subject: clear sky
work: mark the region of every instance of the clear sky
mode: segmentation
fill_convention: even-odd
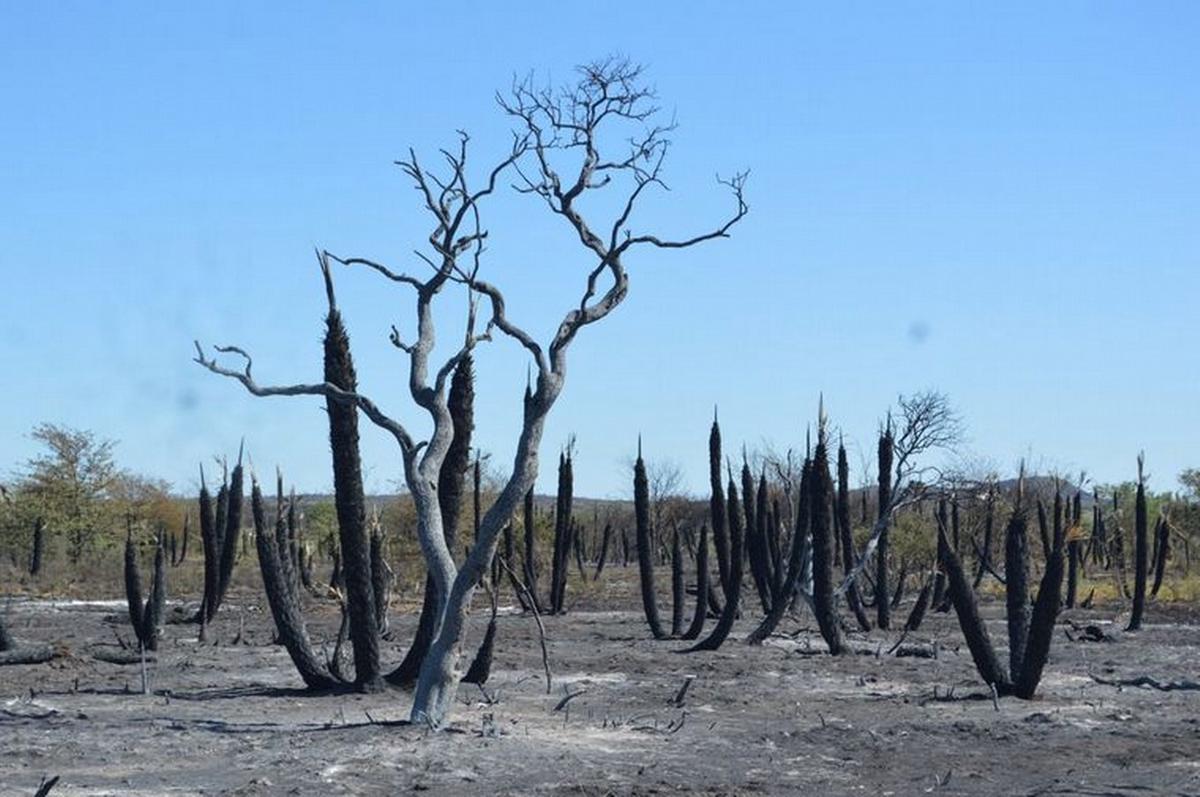
[[[970,450],[1011,471],[1020,457],[1112,481],[1132,478],[1142,448],[1156,488],[1171,488],[1182,467],[1200,464],[1200,46],[1198,3],[692,3],[461,3],[433,12],[434,4],[6,3],[0,15],[0,257],[0,469],[9,470],[34,452],[27,431],[44,419],[118,438],[120,463],[192,490],[197,464],[246,440],[260,469],[279,463],[302,491],[330,489],[325,419],[318,399],[256,399],[191,362],[193,338],[249,348],[263,383],[318,378],[323,295],[312,246],[416,268],[411,252],[428,235],[428,221],[393,161],[412,146],[429,161],[460,127],[471,131],[477,164],[502,154],[508,123],[492,100],[520,72],[562,82],[576,63],[616,52],[646,63],[665,109],[679,120],[667,173],[672,193],[645,206],[640,228],[681,234],[707,227],[729,209],[712,175],[749,167],[751,214],[730,239],[685,252],[643,252],[629,261],[633,284],[625,306],[578,339],[565,392],[546,429],[544,457],[577,435],[576,493],[601,497],[629,494],[627,463],[641,432],[648,457],[678,461],[696,492],[705,489],[707,427],[717,403],[728,447],[801,444],[819,395],[851,444],[869,451],[878,422],[897,393],[932,387],[947,391],[967,421]],[[586,263],[558,220],[548,220],[533,199],[504,191],[487,210],[492,242],[485,273],[508,290],[512,315],[546,338],[577,293]],[[385,339],[390,323],[411,324],[410,298],[366,273],[338,272],[364,392],[421,428],[402,391],[402,360]],[[511,461],[525,368],[517,347],[502,340],[479,352],[478,442],[504,465]],[[388,489],[400,473],[392,441],[373,429],[363,432],[368,489]],[[447,317],[443,340],[459,338],[458,319]],[[540,489],[551,488],[554,469],[543,467]]]

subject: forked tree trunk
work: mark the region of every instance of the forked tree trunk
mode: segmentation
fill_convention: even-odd
[[[717,650],[728,636],[738,613],[743,571],[743,538],[740,513],[738,509],[737,489],[731,476],[728,485],[728,501],[727,508],[730,549],[730,593],[726,595],[726,601],[716,627],[703,641],[681,652],[711,651]]]
[[[1000,694],[1011,693],[1011,682],[1005,669],[1000,663],[990,639],[986,626],[980,615],[975,595],[956,555],[946,536],[944,529],[938,528],[938,549],[940,561],[949,583],[950,594],[962,631],[979,674],[986,684],[993,685]]]
[[[158,648],[158,638],[165,609],[167,584],[166,554],[164,548],[163,537],[160,533],[157,541],[154,560],[154,569],[150,592],[142,613],[142,623],[138,635],[145,650],[155,652]]]
[[[440,531],[448,555],[455,545],[460,517],[466,470],[470,462],[470,439],[473,428],[473,373],[469,359],[465,358],[452,376],[446,403],[446,410],[453,437],[447,444],[445,457],[440,466],[431,511],[437,511]],[[414,685],[420,673],[423,660],[428,653],[437,629],[439,615],[444,607],[440,605],[435,574],[431,572],[426,575],[422,607],[413,641],[400,664],[385,677],[388,683],[406,688]],[[465,368],[460,376],[459,367]]]
[[[1047,563],[1033,610],[1022,664],[1019,673],[1013,672],[1013,693],[1021,699],[1031,699],[1034,695],[1049,655],[1056,619],[1059,612],[1064,565],[1063,544],[1061,538],[1054,540],[1050,558]]]
[[[766,616],[756,629],[747,636],[746,642],[750,645],[759,645],[773,633],[789,607],[795,594],[806,566],[807,541],[809,537],[811,522],[811,459],[806,459],[802,466],[797,501],[796,525],[791,538],[786,575],[779,599],[774,603],[771,613]]]

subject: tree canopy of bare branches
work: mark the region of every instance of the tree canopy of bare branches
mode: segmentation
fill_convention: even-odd
[[[468,135],[460,131],[455,148],[442,150],[440,171],[425,166],[412,149],[398,165],[414,186],[432,225],[426,247],[415,255],[432,273],[423,279],[373,259],[318,252],[319,261],[369,269],[413,294],[417,338],[407,342],[393,326],[390,341],[408,357],[408,388],[411,400],[430,417],[433,427],[428,439],[417,441],[400,421],[368,396],[324,382],[275,386],[259,385],[252,373],[252,357],[239,346],[218,346],[211,356],[196,342],[196,362],[216,374],[238,380],[253,396],[319,396],[354,405],[395,439],[401,451],[406,483],[416,504],[420,545],[443,606],[436,633],[417,684],[411,718],[436,727],[444,722],[452,706],[461,638],[470,598],[493,555],[501,531],[536,478],[544,421],[564,387],[569,345],[583,329],[606,318],[626,297],[630,281],[624,257],[639,248],[678,249],[725,237],[749,210],[743,195],[747,173],[719,180],[733,195],[735,209],[720,225],[676,239],[634,229],[638,203],[649,190],[665,188],[663,169],[673,123],[659,123],[655,93],[644,84],[642,67],[623,59],[606,59],[579,67],[577,81],[563,88],[538,87],[532,78],[516,81],[508,94],[497,97],[500,108],[516,123],[510,147],[477,184],[470,179]],[[443,538],[436,483],[453,434],[446,398],[447,380],[459,361],[498,332],[525,348],[537,375],[524,397],[522,426],[510,475],[481,521],[478,541],[459,569]],[[549,342],[542,344],[508,315],[503,290],[480,275],[487,230],[483,223],[483,205],[510,172],[517,192],[536,197],[575,234],[590,260],[578,301],[568,308]],[[466,290],[469,309],[462,346],[443,362],[432,362],[435,339],[434,302],[449,285]],[[624,198],[614,218],[603,220],[585,215],[580,200],[590,191],[624,189]],[[627,147],[615,155],[604,152],[605,142],[623,131]],[[220,354],[238,355],[243,367],[232,368],[217,360]]]

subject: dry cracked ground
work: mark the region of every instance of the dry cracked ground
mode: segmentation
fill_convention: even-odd
[[[1146,631],[1123,635],[1112,610],[1074,611],[1063,615],[1038,700],[993,699],[978,681],[952,614],[933,615],[911,640],[937,649],[936,659],[887,656],[896,634],[857,635],[861,654],[834,658],[824,654],[810,616],[792,617],[764,647],[750,648],[740,641],[753,619],[746,618],[719,652],[680,655],[681,643],[651,641],[628,588],[589,593],[564,616],[545,618],[553,686],[547,694],[535,621],[510,611],[501,615],[495,666],[485,690],[463,685],[451,732],[437,734],[406,724],[408,695],[305,695],[283,649],[272,644],[272,626],[260,599],[250,592],[234,595],[201,646],[194,625],[168,624],[158,658],[148,668],[151,695],[143,695],[140,666],[101,662],[92,655],[129,636],[121,603],[11,600],[6,607],[10,630],[21,640],[55,643],[64,654],[49,664],[0,668],[0,795],[33,795],[44,777],[60,776],[53,795],[307,795],[427,793],[452,795],[845,794],[1115,795],[1200,794],[1200,692],[1114,686],[1097,682],[1149,675],[1161,681],[1196,680],[1200,664],[1200,628],[1192,612],[1152,606]],[[336,629],[336,608],[318,601],[308,610],[314,635],[328,639]],[[414,624],[411,612],[395,619],[386,657],[397,662]],[[1097,624],[1113,641],[1079,641],[1068,622]],[[1005,639],[1000,605],[985,606],[994,642]],[[674,700],[688,675],[695,676],[680,705]],[[634,580],[618,569],[613,585]]]

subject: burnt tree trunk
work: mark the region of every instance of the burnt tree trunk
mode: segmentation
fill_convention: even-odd
[[[29,572],[31,576],[35,577],[40,574],[43,566],[45,547],[45,520],[39,516],[35,521],[34,525],[31,549]]]
[[[727,507],[730,553],[729,569],[730,581],[730,590],[726,597],[726,601],[717,624],[709,635],[702,641],[681,652],[712,651],[717,650],[728,636],[738,613],[742,580],[743,562],[743,538],[740,513],[737,508],[737,489],[731,476],[728,485],[728,500]]]
[[[1156,597],[1164,579],[1170,544],[1170,525],[1168,520],[1160,515],[1156,527],[1156,536],[1157,540],[1153,586],[1150,593],[1152,597]]]
[[[1059,610],[1064,567],[1063,544],[1062,538],[1056,538],[1042,578],[1032,615],[1020,673],[1013,673],[1013,692],[1018,698],[1029,699],[1033,697],[1049,655],[1056,620]]]
[[[778,600],[774,603],[771,613],[765,617],[756,629],[747,636],[746,642],[750,645],[759,645],[773,633],[789,607],[796,592],[802,573],[806,566],[806,541],[809,536],[811,524],[811,476],[812,466],[811,459],[806,459],[802,466],[797,501],[796,525],[791,539],[787,567],[787,574]]]
[[[853,539],[849,492],[849,468],[847,455],[843,444],[839,443],[837,466],[837,486],[835,519],[840,537],[844,575],[849,576],[858,562],[858,558]],[[846,592],[847,603],[854,614],[860,629],[865,632],[871,630],[871,625],[860,596],[856,582],[851,582]],[[902,577],[898,586],[902,590]]]
[[[719,426],[715,416],[709,436],[710,493],[710,521],[712,525],[714,546],[716,553],[720,584],[727,601],[732,587],[732,580],[730,572],[730,541],[727,529],[728,515],[726,508],[726,499],[722,488],[721,465],[721,439]]]
[[[449,550],[454,551],[461,511],[466,471],[470,463],[470,440],[473,429],[473,367],[470,357],[464,357],[453,373],[447,399],[447,408],[450,413],[453,429],[453,437],[438,473],[437,497],[441,517],[443,538]],[[422,606],[412,643],[400,664],[385,677],[388,683],[407,688],[415,683],[433,639],[438,617],[442,610],[437,597],[437,590],[432,576],[427,573]]]
[[[539,597],[538,583],[538,575],[536,565],[536,532],[534,510],[534,496],[532,487],[525,495],[523,505],[524,547],[523,568],[524,578],[529,598],[540,614],[542,609]]]
[[[383,687],[379,648],[379,632],[372,579],[371,551],[366,522],[366,511],[361,469],[357,405],[339,401],[326,397],[328,419],[343,579],[349,620],[349,634],[354,656],[356,686],[363,692],[379,692]],[[324,343],[324,381],[348,392],[357,392],[357,380],[347,332],[336,304],[329,269],[324,267],[328,306]],[[285,548],[279,555],[290,559],[290,552]]]
[[[890,425],[880,436],[877,453],[878,463],[878,516],[885,524],[879,536],[876,554],[875,602],[878,628],[887,631],[890,627],[890,595],[888,586],[889,524],[885,519],[891,503],[892,472],[894,445]]]
[[[1030,621],[1030,612],[1028,590],[1028,566],[1027,515],[1018,486],[1018,496],[1015,508],[1006,528],[1005,541],[1005,578],[1007,621],[1009,644],[1009,665],[1011,677],[1017,678],[1025,658]]]
[[[688,628],[681,637],[685,640],[694,640],[698,638],[703,629],[707,617],[708,601],[708,594],[710,587],[708,561],[708,525],[703,523],[697,548],[696,561],[697,576],[696,591],[696,600],[692,619]]]
[[[1138,479],[1135,503],[1135,574],[1133,600],[1131,614],[1127,630],[1133,632],[1141,629],[1145,606],[1148,571],[1148,546],[1147,509],[1143,471],[1144,463],[1143,456],[1138,456]]]
[[[944,529],[938,528],[938,551],[940,562],[949,583],[950,595],[962,630],[978,672],[984,682],[995,687],[999,694],[1011,693],[1011,683],[1007,673],[1000,663],[990,639],[986,626],[980,615],[975,595],[958,559],[947,538]]]
[[[256,480],[252,476],[251,507],[254,525],[256,546],[265,590],[280,642],[284,645],[298,672],[309,689],[318,690],[331,690],[339,684],[314,651],[302,615],[298,591],[284,571],[277,543],[278,529],[274,535],[268,530],[261,491]],[[282,489],[277,494],[278,524],[282,524]]]
[[[832,655],[839,655],[846,650],[834,598],[833,567],[834,537],[832,503],[832,481],[829,470],[824,428],[818,432],[818,441],[814,452],[811,479],[811,521],[813,560],[813,608],[822,636]]]
[[[639,439],[639,447],[634,469],[634,492],[636,535],[640,588],[644,613],[652,634],[657,639],[663,639],[668,636],[662,626],[658,611],[654,584],[653,557],[650,522],[648,482]]]

